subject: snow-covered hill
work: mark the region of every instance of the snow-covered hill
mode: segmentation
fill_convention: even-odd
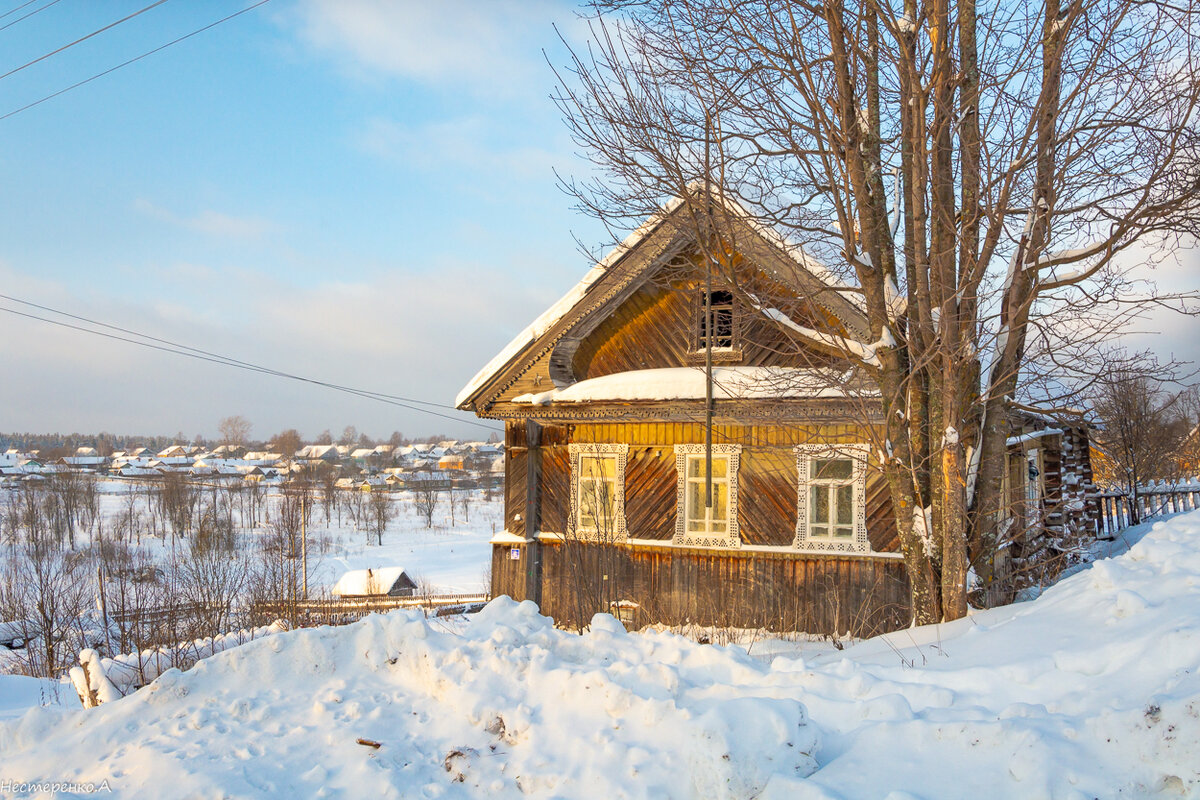
[[[978,614],[953,624],[906,631],[864,642],[843,652],[758,657],[738,649],[699,645],[665,633],[627,634],[610,617],[598,617],[583,637],[556,630],[530,606],[501,599],[456,631],[403,613],[371,618],[352,626],[285,633],[214,657],[187,673],[169,672],[149,688],[91,711],[35,710],[0,727],[0,781],[107,781],[117,797],[258,796],[668,798],[1080,798],[1200,796],[1200,512],[1160,523],[1127,552],[1066,579],[1034,601]]]

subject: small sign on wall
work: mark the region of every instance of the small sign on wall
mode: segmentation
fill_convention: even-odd
[[[510,560],[519,560],[521,555],[520,547],[515,546],[510,548]]]

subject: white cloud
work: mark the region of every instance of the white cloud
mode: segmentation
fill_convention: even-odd
[[[257,239],[269,233],[279,230],[280,226],[269,220],[254,216],[236,216],[212,210],[204,210],[189,216],[183,215],[157,205],[145,199],[140,198],[134,201],[135,210],[157,220],[215,237],[227,239]]]
[[[542,47],[552,48],[558,41],[551,23],[558,21],[561,29],[572,30],[576,24],[572,5],[553,0],[443,0],[302,0],[299,6],[299,32],[302,39],[318,49],[344,60],[355,69],[398,76],[429,84],[454,83],[468,87],[472,92],[511,94],[533,81],[548,85],[552,79],[542,56]]]
[[[358,138],[358,145],[365,151],[384,160],[414,169],[443,170],[448,167],[486,175],[510,175],[550,180],[553,166],[566,160],[566,153],[555,153],[543,148],[517,145],[509,146],[496,140],[497,126],[486,124],[480,117],[463,117],[414,125],[409,125],[378,118],[370,120]]]

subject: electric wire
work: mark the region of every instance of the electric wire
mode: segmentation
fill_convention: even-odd
[[[30,109],[141,60],[257,8],[271,0],[259,0],[251,5],[211,23],[110,68],[89,77],[4,114],[0,116],[1,121]]]
[[[38,1],[36,0],[27,0],[16,7],[0,15],[0,20],[11,15]]]
[[[48,3],[0,27],[0,31],[5,30],[47,9],[61,1],[62,0],[51,0]],[[0,16],[0,19],[23,8],[37,0],[30,0],[16,9]]]
[[[6,294],[0,293],[0,299],[11,301],[90,324],[151,341],[174,348],[190,351],[244,368],[286,378],[315,384],[331,388],[352,390],[396,400],[451,410],[456,410],[454,406],[402,396],[362,390],[296,375],[187,345],[71,313]]]
[[[156,0],[155,2],[139,10],[56,49],[9,71],[0,76],[1,80],[62,52],[74,46],[90,39],[169,1],[167,0]]]
[[[214,356],[117,335],[91,329],[9,308],[0,307],[0,311],[89,334],[212,363],[299,381],[328,388],[375,401],[438,417],[458,423],[465,423],[495,431],[496,427],[472,420],[466,420],[396,400],[391,396],[294,375],[218,356]]]

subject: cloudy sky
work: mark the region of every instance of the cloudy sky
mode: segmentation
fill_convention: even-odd
[[[589,266],[574,240],[602,244],[601,227],[574,212],[552,174],[585,171],[549,98],[555,79],[546,61],[565,63],[559,33],[574,41],[583,34],[570,3],[542,0],[417,2],[353,0],[275,0],[253,11],[0,122],[0,293],[278,370],[362,389],[450,405],[459,387],[515,333],[566,290]],[[309,385],[179,357],[0,312],[0,430],[213,435],[222,416],[244,414],[261,438],[291,426],[307,436],[352,425],[372,435],[488,435],[462,414],[451,421]],[[56,55],[0,78],[0,117],[248,6],[253,0],[209,0],[203,3],[167,2]],[[19,67],[148,5],[151,0],[63,0],[22,21],[41,1],[0,19],[0,73]],[[1148,338],[1170,351],[1194,349],[1200,329],[1192,322]],[[1170,283],[1196,286],[1196,258],[1171,266]],[[51,316],[10,299],[0,307]]]

